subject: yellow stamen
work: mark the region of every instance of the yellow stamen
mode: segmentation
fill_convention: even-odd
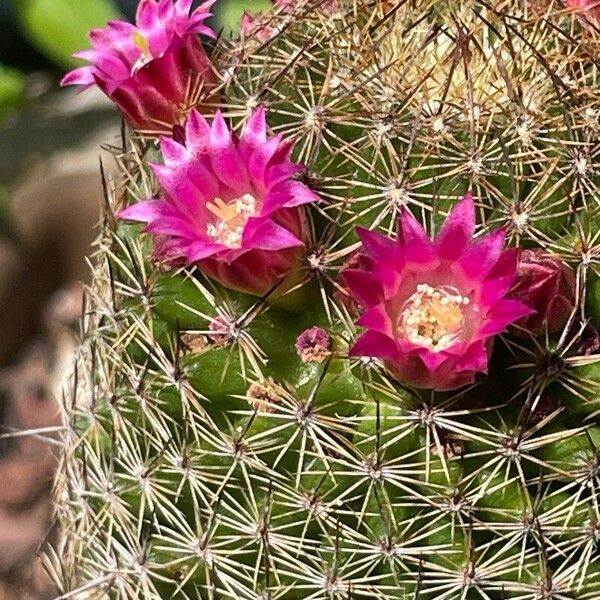
[[[444,287],[433,287],[427,284],[420,284],[415,292],[405,303],[399,319],[399,333],[415,344],[427,347],[436,352],[447,348],[455,343],[464,333],[465,318],[464,313],[464,307],[470,303],[469,298],[462,296],[456,289]]]
[[[132,35],[134,45],[139,49],[141,54],[139,58],[133,66],[132,69],[134,73],[153,60],[153,56],[150,47],[150,42],[146,36],[137,29]]]
[[[151,59],[152,57],[150,46],[148,38],[139,31],[135,31],[132,37],[135,45],[141,52],[144,56]]]
[[[256,199],[250,194],[246,194],[239,198],[226,203],[222,198],[217,198],[211,203],[207,203],[206,207],[216,218],[215,222],[208,225],[207,230],[208,235],[215,241],[231,248],[237,248],[241,247],[243,232],[249,218],[256,214],[257,206]]]

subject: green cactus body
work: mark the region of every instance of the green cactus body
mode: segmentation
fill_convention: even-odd
[[[294,158],[307,166],[306,180],[322,200],[308,211],[311,235],[300,274],[285,295],[263,298],[229,290],[192,267],[165,267],[152,260],[149,238],[140,228],[112,218],[112,211],[160,191],[148,161],[159,162],[153,142],[132,134],[115,153],[128,189],[111,192],[85,319],[86,336],[77,370],[77,401],[68,407],[68,452],[57,488],[64,534],[48,561],[67,597],[131,599],[274,600],[360,599],[397,600],[595,600],[600,594],[599,430],[600,354],[581,345],[587,325],[600,327],[598,151],[600,99],[596,42],[590,29],[555,0],[338,2],[335,11],[301,2],[272,20],[282,26],[270,41],[219,39],[212,58],[222,77],[219,92],[227,121],[237,128],[256,105],[266,105],[270,129],[296,141]],[[470,189],[476,198],[478,234],[503,225],[511,247],[547,249],[570,265],[578,276],[577,301],[568,325],[551,335],[509,334],[496,338],[489,371],[469,387],[447,392],[412,389],[395,380],[380,361],[348,358],[348,350],[357,335],[354,308],[337,275],[357,248],[356,225],[392,234],[400,211],[408,207],[433,235],[457,200]],[[316,325],[330,333],[333,347],[320,361],[303,362],[294,347],[299,334]]]

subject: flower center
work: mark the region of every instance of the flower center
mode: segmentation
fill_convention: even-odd
[[[210,238],[219,243],[230,248],[240,248],[242,244],[242,238],[245,227],[250,217],[254,216],[257,211],[257,200],[250,194],[244,194],[242,197],[226,202],[220,198],[216,198],[213,203],[207,203],[206,207],[216,218],[215,222],[208,225],[206,231]]]
[[[433,287],[427,284],[419,284],[415,293],[410,296],[403,306],[400,315],[398,329],[400,334],[415,344],[423,346],[437,352],[449,347],[465,333],[465,316],[462,308],[470,303],[469,298],[462,296],[455,288],[447,287]]]

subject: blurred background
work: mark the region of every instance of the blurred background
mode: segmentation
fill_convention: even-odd
[[[134,18],[138,0],[0,0],[0,600],[48,600],[57,596],[38,559],[44,544],[52,539],[51,486],[59,448],[60,425],[59,410],[61,377],[70,363],[76,343],[77,319],[82,307],[80,282],[87,279],[86,257],[96,233],[102,199],[100,171],[101,144],[119,144],[120,118],[111,103],[93,89],[80,94],[74,88],[61,90],[58,84],[64,72],[80,63],[71,56],[74,51],[88,47],[87,33],[92,27],[101,27],[111,18]],[[235,36],[244,9],[254,12],[270,8],[271,0],[217,0],[212,27]],[[111,158],[103,155],[105,167],[110,170]]]

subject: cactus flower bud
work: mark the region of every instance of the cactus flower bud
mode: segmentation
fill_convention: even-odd
[[[576,290],[576,278],[571,268],[563,262],[560,258],[540,249],[529,249],[522,251],[519,262],[517,280],[512,294],[536,311],[519,321],[520,325],[537,335],[557,332],[564,327],[574,307]]]
[[[168,264],[196,264],[205,274],[232,289],[258,295],[266,294],[301,266],[306,228],[302,205],[317,201],[318,197],[305,185],[291,177],[303,168],[289,160],[291,146],[278,136],[267,137],[266,114],[264,108],[258,108],[248,120],[240,137],[230,131],[221,113],[217,111],[212,126],[197,112],[193,110],[186,124],[185,145],[166,137],[160,141],[165,165],[153,165],[153,169],[163,189],[162,197],[137,203],[121,212],[119,217],[148,223],[147,232],[157,237],[153,255]]]
[[[104,29],[93,30],[90,35],[93,48],[76,53],[77,57],[88,61],[92,64],[73,70],[64,77],[61,85],[80,85],[86,88],[96,84],[115,103],[131,126],[139,130],[171,132],[173,125],[181,121],[189,109],[197,104],[201,95],[213,87],[217,79],[211,63],[199,39],[198,33],[214,37],[214,33],[203,21],[210,16],[209,9],[216,0],[209,0],[190,13],[192,0],[140,0],[135,25],[124,21],[110,21]]]
[[[273,26],[266,22],[263,23],[262,15],[259,12],[258,16],[245,10],[243,14],[241,24],[241,31],[245,37],[252,35],[261,43],[266,42],[274,37],[278,30]]]
[[[332,340],[329,333],[325,330],[319,327],[313,327],[306,330],[297,338],[296,347],[298,355],[303,362],[321,363],[325,361],[331,353]]]
[[[266,14],[261,11],[257,13],[251,13],[244,10],[241,23],[241,31],[244,36],[254,36],[261,44],[275,37],[279,31],[279,26],[273,23],[271,11]],[[274,0],[273,7],[273,12],[277,12],[281,14],[292,13],[298,4],[295,0]],[[312,5],[313,9],[317,8],[329,14],[334,13],[338,8],[338,0],[326,0]]]
[[[593,354],[597,354],[600,350],[600,333],[596,328],[589,324],[588,324],[582,332],[579,348],[579,352],[584,355],[588,356]]]
[[[376,232],[363,229],[359,230],[365,252],[373,262],[369,269],[349,269],[343,274],[347,284],[366,310],[357,323],[367,329],[351,349],[351,355],[381,358],[389,372],[399,380],[417,387],[444,390],[454,389],[473,382],[477,372],[486,372],[494,336],[502,332],[512,323],[530,313],[530,309],[520,301],[506,297],[515,279],[518,255],[516,250],[503,250],[505,235],[503,230],[492,231],[474,241],[475,223],[475,208],[470,193],[453,209],[438,236],[432,241],[422,226],[407,209],[400,218],[398,237],[394,240]]]

